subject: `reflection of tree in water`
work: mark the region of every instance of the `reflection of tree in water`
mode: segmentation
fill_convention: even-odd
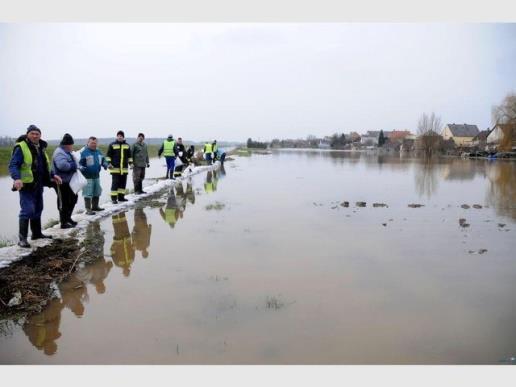
[[[516,218],[516,163],[511,162],[498,161],[487,166],[487,175],[490,183],[487,192],[487,203],[495,208],[497,214],[511,217],[514,221]]]
[[[422,159],[421,162],[414,164],[416,165],[415,174],[415,182],[416,190],[420,197],[426,195],[429,199],[437,190],[439,182],[437,176],[437,163],[430,158],[426,159]]]

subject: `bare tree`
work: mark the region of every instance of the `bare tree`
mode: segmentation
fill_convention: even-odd
[[[516,143],[516,93],[512,92],[505,97],[500,105],[493,106],[492,111],[492,120],[495,126],[498,125],[503,132],[503,136],[498,147],[499,150],[511,150],[515,141]]]
[[[436,116],[434,112],[432,112],[431,115],[425,113],[419,118],[417,130],[418,138],[418,144],[417,148],[422,151],[425,156],[430,157],[435,154],[439,147],[441,143],[441,138],[440,133],[442,129],[442,122],[440,117]]]
[[[493,106],[492,111],[492,120],[494,124],[516,124],[516,93],[512,92],[507,95],[504,99],[500,105]]]

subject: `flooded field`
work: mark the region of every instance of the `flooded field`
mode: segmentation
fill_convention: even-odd
[[[516,354],[516,163],[498,161],[446,159],[431,163],[416,159],[339,152],[277,151],[270,155],[254,155],[226,163],[225,169],[197,176],[135,208],[90,225],[88,231],[99,259],[93,264],[81,267],[70,280],[58,286],[60,295],[40,315],[0,325],[0,364],[511,364]],[[6,214],[14,225],[17,208]],[[4,222],[2,233],[15,232]],[[151,175],[160,176],[157,161]],[[54,199],[45,206],[55,208]]]

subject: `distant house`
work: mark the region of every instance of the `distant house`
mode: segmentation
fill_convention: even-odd
[[[362,135],[360,139],[360,143],[366,145],[373,145],[377,146],[378,144],[379,139],[380,131],[367,131],[366,134]],[[383,131],[384,135],[384,136],[387,140],[392,132],[388,131],[387,131]]]
[[[325,139],[321,140],[320,140],[318,144],[318,148],[323,149],[329,149],[331,145],[330,141],[324,140]]]
[[[489,129],[485,129],[487,130],[480,131],[478,135],[475,136],[472,140],[472,145],[478,148],[483,149],[486,147],[487,143],[487,138],[491,131]]]
[[[415,148],[415,139],[410,138],[406,138],[402,140],[400,148],[400,152],[409,152],[414,150]]]
[[[442,132],[442,136],[444,140],[452,139],[457,146],[470,146],[474,137],[478,135],[480,131],[476,125],[460,124],[447,124]]]
[[[487,146],[492,149],[506,150],[507,151],[516,149],[516,124],[496,124],[487,137]]]
[[[406,130],[394,130],[388,134],[389,141],[401,141],[407,138],[411,138],[412,135],[410,131]]]
[[[351,141],[352,143],[359,142],[360,142],[361,138],[361,136],[356,132],[351,132],[348,137]]]

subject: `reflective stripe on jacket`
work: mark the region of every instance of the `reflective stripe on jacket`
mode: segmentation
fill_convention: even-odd
[[[22,141],[15,144],[19,146],[23,154],[23,163],[21,166],[20,171],[21,179],[23,183],[31,183],[34,181],[33,170],[36,170],[35,161],[33,158],[32,153],[26,141]],[[47,172],[50,173],[49,166],[50,162],[47,153],[43,149],[43,153],[45,157],[47,165],[46,166]]]
[[[111,174],[128,174],[128,164],[132,162],[132,156],[130,146],[125,141],[121,142],[115,141],[109,145],[106,157],[107,162],[111,164],[113,167],[110,171]]]

